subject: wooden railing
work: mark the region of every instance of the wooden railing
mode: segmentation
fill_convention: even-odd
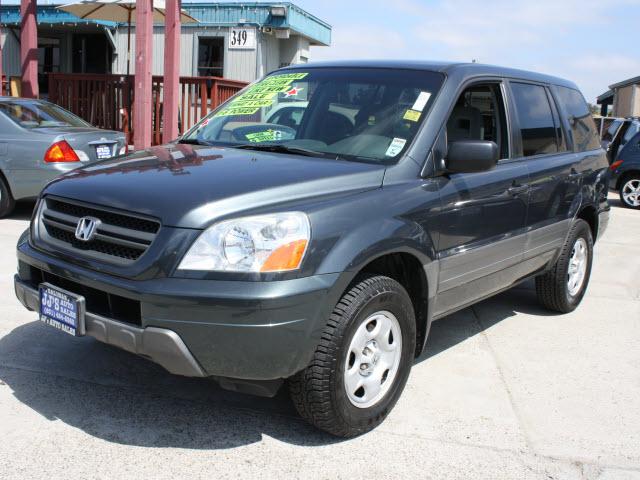
[[[49,100],[74,113],[92,124],[101,128],[123,131],[130,134],[128,117],[136,114],[133,110],[134,100],[134,76],[119,75],[113,74],[79,74],[49,73]],[[180,77],[179,126],[180,134],[192,127],[196,122],[244,87],[247,83],[216,77]],[[152,76],[152,100],[153,144],[162,143],[163,87],[163,76]]]

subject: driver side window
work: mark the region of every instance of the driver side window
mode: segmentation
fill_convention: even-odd
[[[471,140],[494,141],[498,146],[501,159],[508,158],[509,152],[504,103],[499,84],[478,84],[468,88],[459,96],[447,122],[447,143],[463,140]]]

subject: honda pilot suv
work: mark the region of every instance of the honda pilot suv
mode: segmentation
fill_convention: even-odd
[[[349,62],[298,66],[278,70],[251,85],[212,112],[173,144],[155,147],[72,171],[48,184],[40,196],[29,230],[19,240],[16,297],[45,323],[77,337],[85,335],[148,358],[177,375],[214,378],[224,389],[273,396],[285,381],[299,414],[321,429],[344,438],[368,431],[383,421],[401,395],[414,360],[424,349],[432,322],[533,277],[541,304],[557,312],[570,312],[580,304],[589,282],[594,242],[608,226],[608,164],[585,100],[573,83],[555,77],[484,65],[405,62]]]

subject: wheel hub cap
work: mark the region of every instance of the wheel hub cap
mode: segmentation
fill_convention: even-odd
[[[627,204],[631,206],[636,207],[640,206],[640,179],[632,179],[625,183],[622,189],[622,195],[623,199]]]
[[[569,262],[567,278],[568,291],[571,296],[577,295],[581,289],[585,278],[588,260],[588,250],[586,241],[582,238],[578,238],[574,244]]]
[[[369,316],[360,324],[350,342],[345,363],[344,384],[347,396],[352,404],[359,408],[368,408],[379,402],[393,384],[399,368],[402,350],[402,340],[400,327],[397,318],[388,311],[380,311]]]

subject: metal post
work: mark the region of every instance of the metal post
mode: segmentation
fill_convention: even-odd
[[[166,0],[165,23],[165,44],[163,98],[163,142],[168,143],[178,137],[179,82],[180,68],[180,37],[181,31],[180,8],[180,0]]]
[[[21,17],[20,47],[21,57],[22,79],[21,84],[22,96],[28,98],[38,98],[39,94],[38,81],[38,60],[37,23],[36,0],[21,0],[21,5],[20,9]]]
[[[151,145],[152,133],[152,50],[153,26],[153,0],[136,0],[136,24],[135,67],[134,122],[134,145],[137,150],[147,148]]]

